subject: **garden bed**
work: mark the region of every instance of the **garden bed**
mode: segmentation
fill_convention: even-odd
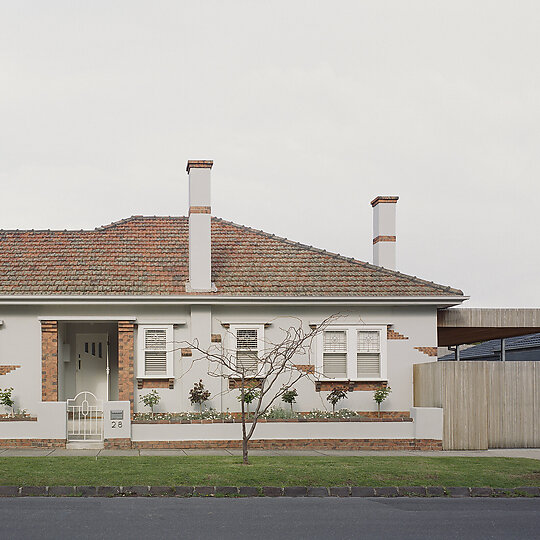
[[[334,413],[316,410],[308,412],[293,412],[281,410],[273,410],[258,419],[262,423],[270,423],[281,422],[285,423],[304,422],[412,422],[409,412],[397,411],[385,411],[379,416],[374,411],[360,412],[343,409]],[[221,413],[212,409],[201,413],[188,412],[172,413],[134,413],[132,423],[137,424],[208,424],[241,423],[241,413]],[[248,422],[252,419],[252,415],[248,415]]]
[[[0,422],[8,422],[27,421],[36,422],[38,417],[34,417],[29,415],[17,415],[13,416],[9,415],[0,415]]]
[[[356,416],[345,418],[309,418],[301,417],[290,419],[275,419],[259,418],[258,423],[303,423],[310,422],[314,423],[327,422],[411,422],[414,420],[410,417],[386,418]],[[163,418],[140,418],[135,415],[132,424],[213,424],[236,423],[238,424],[242,422],[241,418],[217,419],[194,419],[172,418],[165,419]],[[246,420],[251,423],[252,419],[251,417]]]

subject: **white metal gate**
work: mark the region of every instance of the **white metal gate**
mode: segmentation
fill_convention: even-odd
[[[67,437],[68,441],[103,441],[103,401],[96,398],[92,392],[83,391],[76,395],[75,398],[67,400]]]

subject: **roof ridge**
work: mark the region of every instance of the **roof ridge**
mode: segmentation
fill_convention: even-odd
[[[167,215],[169,216],[147,215],[132,215],[132,216],[104,225],[94,228],[95,231],[105,230],[117,227],[118,226],[132,221],[145,220],[164,219],[175,220],[186,219],[186,216],[175,216]]]
[[[103,225],[92,228],[84,229],[83,228],[77,229],[21,229],[0,229],[0,233],[11,233],[15,232],[24,233],[33,232],[40,233],[44,232],[55,233],[71,232],[78,233],[82,232],[85,233],[92,233],[98,231],[107,230],[132,221],[152,219],[185,219],[187,216],[159,216],[155,215],[151,216],[139,215],[132,215],[132,216],[125,218]]]
[[[387,269],[383,267],[377,266],[370,263],[329,251],[299,242],[291,240],[285,237],[281,237],[265,231],[240,224],[214,216],[211,218],[242,229],[247,230],[265,237],[271,238],[285,242],[295,247],[310,250],[327,256],[333,258],[350,262],[389,276],[399,276],[413,281],[420,284],[427,285],[440,290],[462,295],[464,294],[462,290],[456,289],[449,286],[440,284],[394,270]]]

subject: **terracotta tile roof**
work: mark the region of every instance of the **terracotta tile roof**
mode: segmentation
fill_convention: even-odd
[[[36,231],[32,230],[0,231],[0,295],[184,295],[188,272],[188,217],[149,217],[135,216],[91,231]],[[212,218],[212,248],[213,280],[218,288],[214,295],[243,296],[442,296],[463,295],[461,291],[347,258],[217,218]]]

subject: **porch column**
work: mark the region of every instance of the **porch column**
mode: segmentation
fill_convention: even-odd
[[[42,401],[58,401],[58,325],[57,321],[41,321],[42,348]]]
[[[130,401],[131,414],[133,411],[134,387],[134,323],[127,321],[118,321],[118,385],[119,395],[118,399],[121,401]]]

